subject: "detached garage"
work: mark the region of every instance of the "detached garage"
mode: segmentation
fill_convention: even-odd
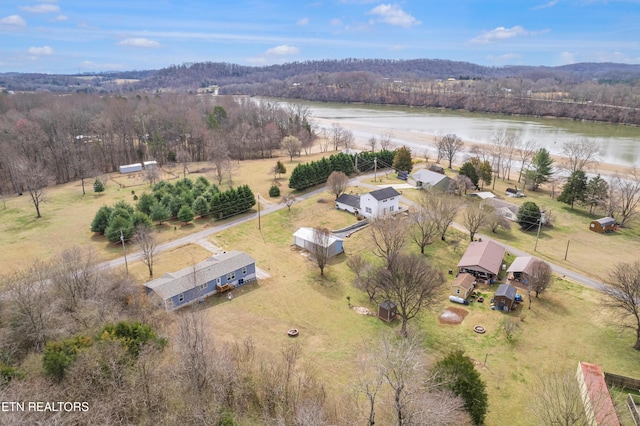
[[[301,227],[293,234],[294,238],[294,244],[298,247],[309,251],[313,251],[313,246],[315,245],[314,238],[314,228]],[[334,235],[330,235],[326,242],[326,246],[329,247],[329,257],[332,257],[343,252],[344,251],[343,244],[344,240]]]

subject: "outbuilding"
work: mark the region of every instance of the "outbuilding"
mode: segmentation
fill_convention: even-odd
[[[517,290],[513,285],[507,284],[501,284],[498,288],[494,296],[494,304],[496,309],[503,310],[507,312],[513,309],[515,302],[516,298]]]
[[[596,232],[601,233],[611,232],[615,230],[616,226],[616,220],[611,217],[604,217],[599,219],[591,221],[589,230]]]
[[[505,251],[504,247],[490,240],[471,242],[467,248],[463,256],[457,265],[460,273],[469,273],[476,277],[476,279],[492,283],[498,276],[502,263]]]
[[[436,189],[441,191],[446,192],[452,179],[445,175],[437,172],[425,169],[421,169],[411,174],[411,181],[417,188],[432,189]]]
[[[526,284],[528,280],[531,275],[533,262],[535,258],[531,256],[521,256],[516,258],[507,270],[509,280],[517,281]]]
[[[312,252],[316,243],[314,237],[314,228],[301,227],[293,234],[294,238],[294,244],[298,247]],[[334,235],[329,235],[327,239],[322,239],[326,247],[328,247],[328,253],[329,257],[332,257],[343,252],[344,251],[343,244],[344,240],[341,238]]]
[[[473,275],[466,273],[460,273],[454,280],[451,285],[450,291],[450,295],[459,298],[466,300],[474,289],[476,281],[475,277]]]
[[[119,166],[119,172],[123,174],[130,173],[138,172],[142,171],[142,163],[133,163],[135,164],[123,165]]]
[[[396,318],[397,314],[397,308],[396,304],[388,300],[383,302],[379,305],[378,314],[378,318],[379,318],[387,322],[391,322]]]

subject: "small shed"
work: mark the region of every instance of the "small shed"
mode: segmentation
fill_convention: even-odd
[[[487,191],[483,191],[481,192],[477,192],[468,194],[468,197],[473,198],[479,198],[483,200],[494,198],[495,198],[495,195],[491,192]]]
[[[439,165],[435,164],[431,164],[428,169],[431,171],[442,174],[445,174],[445,171],[443,167]]]
[[[501,284],[496,292],[494,296],[494,303],[497,309],[503,310],[507,312],[513,309],[515,302],[517,291],[516,287],[510,284]]]
[[[594,232],[603,233],[614,231],[616,226],[616,220],[610,217],[605,217],[595,220],[591,221],[589,229]]]
[[[379,318],[387,322],[390,322],[394,320],[397,314],[397,308],[396,304],[388,300],[383,302],[379,305],[378,314],[378,318]]]
[[[466,273],[460,273],[451,284],[450,295],[461,298],[466,300],[469,296],[475,287],[476,279],[473,275]]]
[[[314,237],[314,228],[301,227],[293,234],[294,238],[294,244],[299,247],[307,250],[311,252],[315,244]],[[344,251],[343,244],[344,240],[341,238],[331,234],[324,242],[328,248],[328,253],[329,257],[332,257],[343,252]]]

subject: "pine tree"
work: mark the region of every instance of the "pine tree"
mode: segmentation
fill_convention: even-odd
[[[547,182],[553,174],[553,160],[550,156],[549,152],[544,148],[540,148],[532,160],[532,168],[527,171],[525,175],[531,183],[532,190],[536,191],[542,183]]]
[[[534,202],[528,201],[521,205],[517,213],[517,221],[521,228],[528,231],[529,230],[534,229],[539,226],[539,222],[541,219],[541,213],[539,208]]]
[[[408,147],[404,146],[397,150],[393,160],[392,167],[397,171],[402,171],[411,172],[412,168],[412,160],[411,151]]]
[[[209,212],[210,209],[209,204],[204,196],[203,197],[202,195],[197,197],[194,201],[192,205],[192,209],[195,215],[202,217],[202,216],[206,216]]]
[[[94,192],[99,194],[105,191],[105,187],[104,184],[99,177],[95,177],[97,178],[94,180],[93,188],[94,186]]]
[[[182,222],[186,224],[194,220],[195,216],[191,208],[187,205],[183,205],[180,209],[178,213],[178,219]]]
[[[161,203],[156,203],[151,206],[150,211],[150,219],[158,224],[162,224],[163,222],[168,220],[171,216],[170,210],[165,206]]]
[[[571,174],[563,188],[562,193],[557,197],[558,201],[569,204],[573,210],[575,201],[582,202],[585,200],[587,187],[587,177],[583,170],[577,170]]]
[[[466,162],[461,166],[459,174],[468,177],[476,188],[478,187],[479,177],[475,166],[474,166],[472,162],[468,161],[469,162]]]

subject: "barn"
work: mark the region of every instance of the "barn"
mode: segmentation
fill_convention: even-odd
[[[315,244],[314,239],[314,228],[301,227],[293,234],[295,246],[312,252]],[[329,248],[328,256],[332,257],[343,252],[344,251],[343,244],[344,240],[334,235],[330,235],[326,242],[326,243]]]
[[[507,270],[507,273],[510,280],[521,282],[525,285],[531,275],[533,262],[535,258],[531,256],[521,256],[516,258]]]
[[[589,230],[596,232],[601,233],[611,232],[614,231],[616,227],[616,222],[614,218],[609,217],[606,217],[591,221]]]

